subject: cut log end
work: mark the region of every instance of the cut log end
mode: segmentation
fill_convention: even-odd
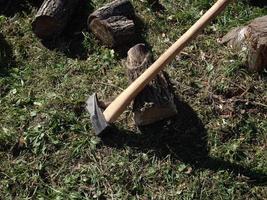
[[[147,66],[151,64],[152,64],[152,60],[151,55],[147,52],[149,51],[145,45],[143,44],[139,44],[129,50],[128,52],[127,63],[128,70],[138,70],[139,67],[142,70],[140,66]],[[137,78],[136,76],[135,78]]]
[[[238,27],[236,28],[235,28],[226,34],[220,41],[221,44],[226,44],[230,47],[235,49],[240,50],[242,49],[242,43],[244,42],[246,35],[247,31],[247,27]]]
[[[59,28],[59,26],[57,22],[53,17],[47,16],[40,16],[36,18],[32,25],[33,32],[35,33],[37,37],[42,38],[50,38],[55,36],[59,34],[58,26]]]
[[[114,44],[114,40],[113,36],[110,31],[109,28],[105,22],[105,21],[100,20],[96,18],[90,24],[90,29],[96,37],[108,46],[112,46]]]
[[[61,34],[69,21],[73,13],[79,2],[78,0],[65,0],[67,1],[59,0],[44,0],[38,11],[32,24],[33,31],[36,35],[42,39],[48,39],[53,38]]]

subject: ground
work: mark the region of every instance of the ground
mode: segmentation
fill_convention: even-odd
[[[59,40],[48,43],[42,42],[32,33],[31,26],[38,5],[28,1],[12,6],[0,16],[0,47],[1,51],[0,72],[0,199],[192,199],[266,199],[267,195],[266,181],[267,173],[267,97],[266,72],[252,73],[247,70],[244,55],[218,43],[218,39],[234,27],[246,24],[250,19],[267,14],[265,9],[251,6],[245,1],[236,1],[219,17],[166,68],[176,95],[177,108],[179,112],[177,116],[149,127],[137,129],[134,125],[130,108],[119,118],[110,132],[100,138],[95,135],[92,129],[89,116],[85,109],[85,101],[91,93],[96,92],[102,100],[114,97],[127,87],[128,83],[125,73],[124,55],[117,51],[106,48],[83,27],[84,23],[76,24],[82,20],[86,22],[86,14],[109,1],[95,0],[82,7],[87,11],[77,13]],[[161,0],[162,7],[152,7],[142,0],[132,1],[138,16],[138,31],[142,36],[142,40],[149,44],[155,59],[184,32],[211,6],[214,1],[202,0]]]

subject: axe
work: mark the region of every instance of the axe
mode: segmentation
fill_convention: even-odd
[[[123,91],[104,111],[100,108],[97,96],[95,93],[88,98],[86,107],[90,114],[93,127],[97,135],[102,134],[123,112],[131,102],[144,88],[162,69],[174,59],[176,55],[180,53],[188,44],[190,42],[207,26],[209,22],[222,12],[231,1],[232,0],[218,0],[199,20],[170,47],[142,74]]]

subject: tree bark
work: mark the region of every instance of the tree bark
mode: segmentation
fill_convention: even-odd
[[[246,53],[247,63],[248,67],[250,71],[261,71],[267,68],[267,16],[263,16],[255,19],[246,26],[242,27],[238,27],[232,30],[222,38],[221,42],[222,44],[227,43],[230,47],[239,51],[242,51]]]
[[[90,28],[96,37],[102,41],[106,46],[111,47],[122,45],[132,40],[135,36],[135,26],[133,21],[126,18],[127,17],[119,16],[113,16],[103,20],[99,20],[98,18],[94,19],[90,24]]]
[[[88,27],[99,40],[104,44],[109,47],[114,47],[118,46],[123,45],[131,41],[135,38],[135,26],[134,22],[135,14],[134,8],[129,0],[116,0],[102,7],[95,11],[89,16],[88,21]]]
[[[165,73],[161,72],[153,79],[135,99],[133,105],[134,118],[136,125],[141,126],[152,124],[158,121],[168,118],[177,114],[177,110],[174,101],[174,96],[170,90],[169,83]],[[137,44],[128,51],[128,57],[126,62],[129,81],[132,82],[144,72],[152,63],[152,57],[148,50],[144,44]]]
[[[53,38],[61,34],[66,26],[70,18],[79,2],[79,0],[45,0],[42,4],[35,17],[35,19],[32,24],[33,31],[39,38],[44,39],[48,39]]]
[[[135,12],[133,7],[130,1],[128,0],[116,0],[112,2],[107,4],[93,12],[89,17],[88,20],[88,25],[96,18],[102,19],[106,19],[112,16],[124,16],[130,19],[134,19],[135,15]]]

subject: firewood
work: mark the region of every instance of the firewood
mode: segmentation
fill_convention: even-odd
[[[222,44],[227,43],[230,47],[239,51],[244,51],[246,54],[247,60],[247,64],[250,71],[261,71],[265,69],[263,68],[267,68],[267,56],[266,58],[267,52],[267,16],[263,16],[255,19],[252,21],[246,26],[242,27],[238,27],[232,30],[222,38],[221,42]]]
[[[128,43],[134,39],[136,34],[135,29],[135,22],[134,24],[135,12],[133,6],[129,0],[116,0],[98,9],[91,14],[88,19],[88,27],[99,40],[104,44],[109,47],[116,47]]]
[[[165,72],[162,72],[157,75],[157,77],[150,82],[144,89],[135,99],[133,105],[134,120],[137,126],[142,126],[152,124],[156,122],[161,120],[166,119],[177,114],[177,110],[174,101],[174,96],[170,89],[168,80]],[[151,65],[153,60],[151,55],[147,47],[143,44],[138,44],[131,48],[128,52],[127,62],[126,63],[129,82],[134,81],[138,77]]]
[[[70,18],[79,2],[79,0],[45,0],[38,11],[32,24],[32,27],[33,31],[39,38],[44,39],[48,39],[53,38],[61,34],[66,26]]]

